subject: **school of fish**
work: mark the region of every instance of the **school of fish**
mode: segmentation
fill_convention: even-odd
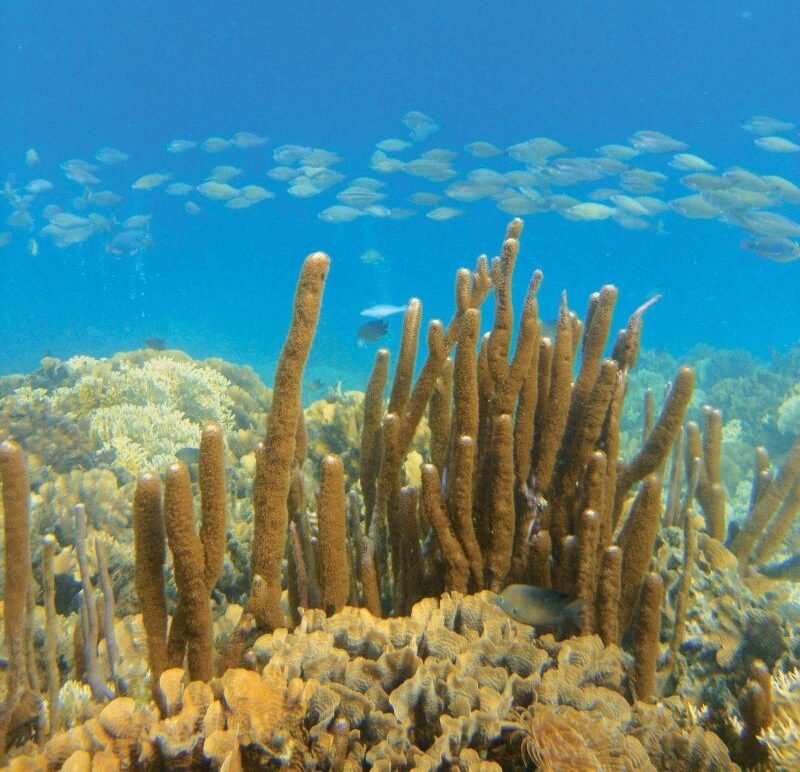
[[[656,130],[635,131],[625,142],[604,144],[589,155],[578,155],[556,140],[537,136],[504,148],[483,140],[468,143],[462,150],[427,146],[440,126],[422,111],[410,111],[401,120],[407,137],[391,137],[377,141],[360,176],[348,176],[342,171],[344,159],[335,151],[297,144],[282,144],[270,149],[266,137],[242,130],[229,138],[214,136],[201,140],[178,138],[165,143],[163,168],[131,174],[126,187],[113,189],[103,182],[113,166],[127,170],[135,164],[128,154],[111,146],[98,149],[90,161],[79,158],[65,159],[43,177],[43,163],[36,148],[27,149],[21,169],[7,171],[1,192],[9,210],[0,219],[0,249],[18,240],[34,259],[40,254],[40,241],[62,249],[95,242],[112,255],[133,256],[153,246],[152,213],[131,208],[148,209],[149,199],[162,195],[181,199],[183,212],[193,218],[211,206],[243,211],[281,195],[321,201],[316,214],[323,222],[340,225],[364,218],[404,219],[422,215],[435,222],[445,222],[463,215],[469,205],[491,205],[512,216],[554,213],[572,222],[612,221],[622,228],[667,233],[664,220],[671,215],[696,220],[715,220],[742,230],[741,247],[770,260],[787,263],[800,257],[800,223],[776,209],[800,205],[800,186],[783,176],[757,173],[735,165],[720,170],[714,163],[689,151],[687,143]],[[784,135],[797,132],[794,122],[757,114],[740,124],[760,150],[776,156],[800,152],[800,145]],[[231,162],[211,164],[201,179],[178,179],[170,158],[190,153],[211,155]],[[383,256],[365,253],[364,262],[375,262]]]

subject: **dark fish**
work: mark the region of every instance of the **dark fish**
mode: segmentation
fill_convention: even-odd
[[[374,342],[388,333],[389,326],[387,321],[383,319],[375,319],[361,325],[358,330],[357,334],[359,345],[363,346],[367,342]]]
[[[779,563],[762,566],[757,569],[760,573],[770,578],[786,580],[795,582],[800,581],[800,554],[797,554]]]
[[[199,448],[195,447],[187,446],[176,451],[176,457],[181,461],[187,464],[197,463],[199,456]]]
[[[150,337],[144,340],[144,344],[145,348],[154,350],[158,351],[162,351],[166,349],[166,342],[163,338],[157,337]]]
[[[308,382],[308,387],[310,391],[315,392],[321,391],[325,385],[324,381],[318,378],[314,378]]]
[[[506,586],[497,597],[496,602],[510,616],[517,621],[532,626],[559,626],[569,621],[576,622],[582,606],[582,602],[556,590],[521,584]]]

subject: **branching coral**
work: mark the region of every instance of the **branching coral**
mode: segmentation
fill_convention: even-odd
[[[146,361],[140,366],[124,361],[120,362],[104,377],[96,375],[90,365],[92,360],[68,361],[65,366],[73,374],[80,374],[73,385],[56,389],[53,394],[53,409],[88,417],[93,431],[101,443],[101,451],[109,451],[115,462],[133,475],[152,469],[161,469],[173,461],[177,450],[183,447],[195,445],[202,423],[215,420],[225,428],[233,426],[232,401],[228,393],[229,381],[214,368],[161,356]]]

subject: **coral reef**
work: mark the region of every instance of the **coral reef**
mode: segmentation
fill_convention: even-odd
[[[426,359],[416,368],[423,304],[409,301],[391,385],[388,352],[380,349],[364,395],[338,390],[302,410],[303,371],[319,317],[330,260],[322,252],[308,256],[300,273],[291,322],[271,392],[250,372],[213,359],[197,364],[178,352],[137,352],[103,360],[46,361],[34,376],[5,379],[0,400],[0,445],[5,541],[5,628],[9,661],[0,731],[11,768],[180,768],[433,769],[726,769],[765,763],[789,769],[797,758],[794,669],[800,655],[800,603],[793,584],[763,563],[787,555],[800,507],[800,443],[778,448],[776,473],[762,447],[757,452],[752,485],[744,485],[744,444],[757,435],[752,416],[725,415],[705,404],[715,385],[741,376],[741,355],[720,362],[715,383],[672,361],[665,377],[653,359],[639,386],[635,376],[645,315],[655,299],[639,307],[609,346],[617,289],[609,284],[592,295],[583,321],[562,298],[553,336],[546,335],[537,310],[541,271],[531,275],[515,334],[512,283],[523,224],[513,220],[497,257],[455,274],[455,309],[449,323],[429,322]],[[532,584],[577,602],[578,616],[529,628],[498,606],[495,595],[510,583]],[[482,305],[493,295],[491,330],[480,338]]]

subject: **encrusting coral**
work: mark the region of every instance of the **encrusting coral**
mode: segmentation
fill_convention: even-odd
[[[512,282],[523,224],[517,219],[509,224],[499,257],[456,273],[454,316],[428,325],[426,360],[414,379],[422,315],[421,301],[409,301],[388,400],[389,353],[380,350],[364,398],[345,396],[304,412],[300,403],[303,373],[321,308],[329,257],[315,252],[303,264],[271,400],[247,398],[247,380],[217,363],[208,377],[187,364],[178,370],[204,380],[202,430],[176,444],[162,469],[143,469],[135,486],[123,479],[129,502],[108,544],[112,565],[126,526],[135,532],[135,584],[141,616],[108,610],[93,627],[75,625],[77,646],[71,655],[48,625],[46,652],[39,658],[32,645],[36,619],[58,613],[57,563],[72,561],[57,528],[41,550],[45,608],[38,614],[35,588],[6,597],[5,619],[21,636],[10,650],[24,666],[11,678],[5,704],[29,694],[27,711],[2,713],[12,765],[251,768],[268,765],[298,768],[540,769],[733,769],[730,753],[744,761],[791,752],[769,733],[782,730],[762,700],[771,668],[787,663],[789,628],[778,625],[771,639],[732,625],[727,658],[707,657],[724,649],[698,603],[702,592],[720,612],[735,599],[746,604],[753,628],[770,624],[748,583],[769,582],[750,568],[793,520],[796,450],[791,450],[777,479],[757,475],[750,514],[725,548],[728,504],[722,486],[723,420],[709,407],[700,426],[681,431],[696,382],[691,368],[678,368],[658,414],[650,392],[639,448],[621,434],[621,418],[650,300],[634,312],[605,356],[618,291],[610,284],[591,296],[583,323],[562,298],[554,338],[543,334],[537,298],[543,275],[534,271],[513,336]],[[537,584],[581,601],[578,621],[535,629],[516,621],[495,603],[495,593],[510,583]],[[20,446],[4,442],[0,456],[7,530],[10,513],[28,512]],[[91,518],[76,499],[84,617],[94,601]],[[141,375],[109,364],[106,375],[118,382],[161,384],[173,365],[154,361]],[[45,704],[38,699],[40,670],[63,707],[47,727]],[[73,377],[74,361],[65,376],[71,401],[97,391],[95,380]],[[480,338],[482,304],[494,292],[494,315],[489,332]],[[89,696],[51,666],[57,653],[66,674],[91,681]],[[716,677],[722,694],[705,715],[700,705]],[[36,488],[53,500],[70,487],[46,480]],[[107,610],[113,584],[104,580],[102,543],[97,562]],[[201,529],[195,529],[193,475],[200,493]],[[174,464],[174,453],[193,447],[200,438],[198,455]],[[250,415],[266,423],[266,438],[258,444]],[[314,477],[321,481],[314,512],[307,506]],[[145,641],[150,691],[140,684]],[[6,546],[6,560],[18,565],[21,552]],[[199,419],[187,396],[182,416]],[[88,396],[81,415],[99,414]],[[320,431],[320,420],[338,426],[336,433]]]

